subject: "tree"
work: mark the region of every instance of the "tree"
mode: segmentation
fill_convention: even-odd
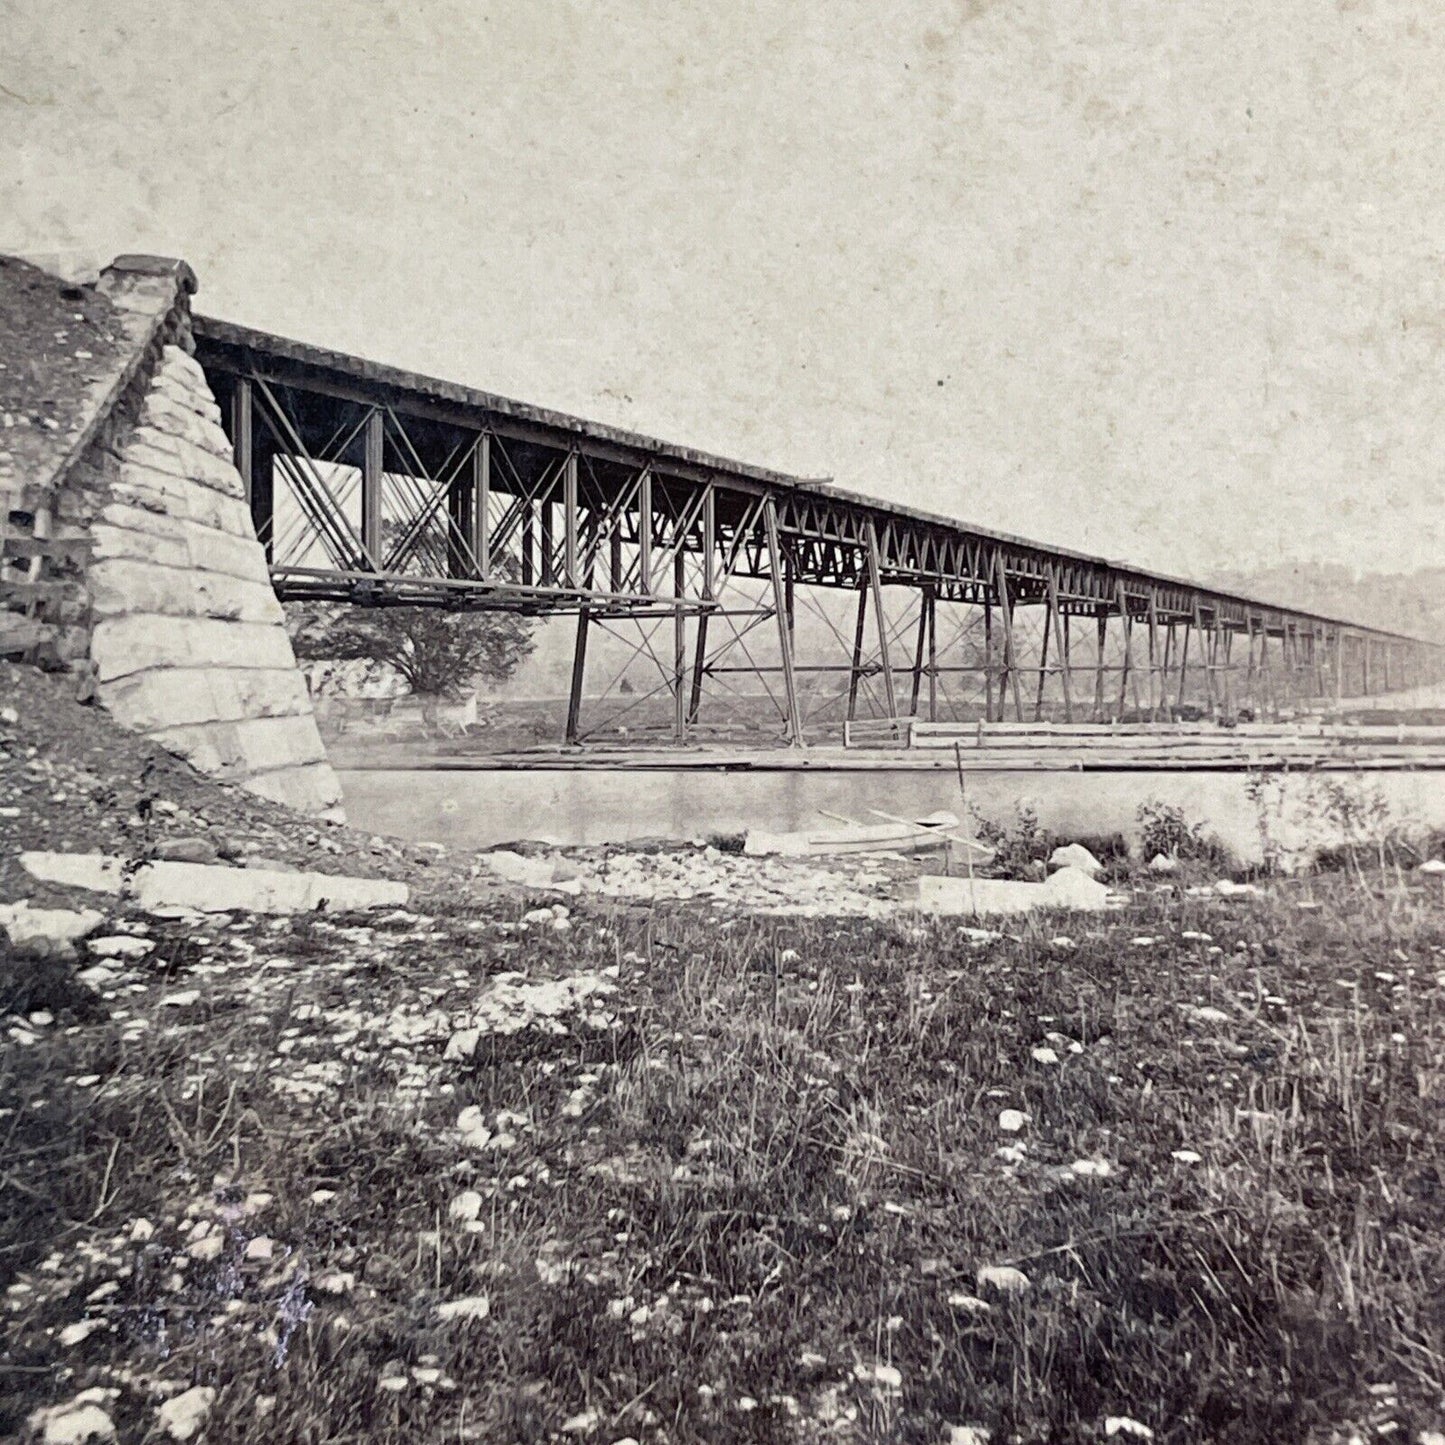
[[[513,613],[467,612],[408,606],[363,609],[332,604],[293,604],[288,610],[288,625],[298,660],[363,660],[394,671],[417,696],[460,699],[479,681],[499,682],[509,678],[534,647],[529,621]]]

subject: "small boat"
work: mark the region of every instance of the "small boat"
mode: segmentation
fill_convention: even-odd
[[[872,824],[864,824],[832,814],[824,814],[845,826],[835,828],[778,833],[748,832],[743,852],[750,856],[800,856],[878,853],[915,853],[946,847],[951,840],[985,852],[980,846],[960,837],[955,833],[960,821],[952,814],[940,812],[923,819],[910,820],[883,815],[888,821]]]

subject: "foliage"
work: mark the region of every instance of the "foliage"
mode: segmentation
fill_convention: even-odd
[[[1202,823],[1189,823],[1182,809],[1158,799],[1146,799],[1136,810],[1136,820],[1139,826],[1141,855],[1146,861],[1159,855],[1184,861],[1197,861],[1226,867],[1231,860],[1217,842],[1205,835]]]
[[[989,870],[1006,877],[1019,878],[1034,876],[1041,873],[1057,841],[1052,833],[1041,827],[1036,810],[1023,803],[1016,805],[1014,818],[1011,823],[1003,823],[975,814],[978,840],[995,851]]]
[[[530,621],[510,613],[457,612],[437,608],[399,607],[368,609],[334,605],[308,606],[291,605],[288,620],[297,657],[303,660],[367,661],[400,675],[414,694],[458,699],[479,681],[498,682],[509,678],[534,647]]]

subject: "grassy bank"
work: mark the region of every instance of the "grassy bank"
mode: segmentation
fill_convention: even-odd
[[[7,1286],[0,1435],[17,1432],[32,1410],[98,1386],[122,1439],[143,1439],[165,1398],[209,1386],[208,1441],[695,1440],[949,1440],[1094,1440],[1147,1428],[1158,1441],[1412,1440],[1445,1422],[1445,909],[1439,892],[1389,873],[1279,884],[1263,897],[1201,898],[1146,884],[1122,913],[1015,926],[1005,936],[901,923],[754,920],[687,905],[646,911],[584,905],[565,920],[523,916],[544,900],[452,901],[383,920],[226,921],[201,927],[122,917],[156,946],[87,986],[72,965],[5,959],[4,1011],[41,1017],[12,1029],[0,1068],[0,1277]]]

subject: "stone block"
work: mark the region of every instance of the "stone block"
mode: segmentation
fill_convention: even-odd
[[[137,615],[104,619],[96,625],[92,637],[92,658],[96,665],[98,681],[102,682],[157,667],[223,665],[229,668],[292,669],[295,665],[294,654],[283,627],[199,618],[169,618],[148,614]]]
[[[250,533],[239,535],[220,531],[187,521],[184,530],[191,565],[199,569],[269,583],[269,573],[263,549]]]
[[[231,444],[217,421],[209,420],[187,406],[174,400],[154,384],[147,394],[141,413],[141,424],[183,440],[230,465],[232,456]]]
[[[199,484],[188,484],[183,502],[184,515],[201,526],[233,536],[245,538],[254,542],[255,536],[249,507],[241,497],[229,495]]]
[[[188,384],[209,394],[209,386],[203,369],[193,356],[179,346],[169,344],[163,347],[161,360],[158,371],[183,384]]]
[[[145,733],[172,726],[214,721],[221,713],[214,683],[221,675],[218,669],[175,667],[137,673],[102,684],[97,691],[101,704],[126,727]]]
[[[285,616],[268,582],[247,580],[216,572],[199,570],[189,565],[169,566],[131,558],[113,558],[94,562],[88,570],[87,581],[92,606],[98,617],[117,617],[139,612],[171,617],[209,617],[281,625]]]
[[[410,893],[405,883],[340,875],[233,868],[206,864],[161,861],[143,864],[127,883],[124,860],[113,855],[36,852],[21,853],[20,866],[35,879],[115,894],[131,892],[144,910],[186,908],[201,912],[251,912],[284,914],[325,908],[338,911],[405,907]],[[90,931],[102,920],[99,913]]]
[[[152,863],[139,870],[135,882],[137,900],[143,909],[184,907],[203,912],[241,912],[285,914],[318,910],[342,911],[405,907],[410,895],[406,883],[307,872],[295,873],[178,863]]]
[[[128,727],[150,734],[171,727],[277,716],[304,716],[311,711],[303,677],[295,670],[239,670],[211,666],[166,668],[135,674],[101,685],[101,703]]]
[[[343,820],[341,788],[330,763],[312,763],[260,774],[246,778],[241,785],[248,791],[301,812]]]
[[[223,420],[222,412],[208,388],[195,387],[168,371],[160,370],[152,378],[149,395],[159,395],[178,406],[219,425]]]
[[[154,729],[148,735],[157,743],[184,758],[199,769],[237,782],[260,773],[325,761],[325,751],[313,718],[310,714],[285,717],[244,718],[233,721],[213,721]]]
[[[151,425],[140,425],[132,432],[122,449],[122,459],[159,470],[184,480],[196,482],[230,495],[244,497],[244,487],[228,456],[220,457],[180,436]]]
[[[123,503],[108,503],[101,511],[91,530],[93,565],[110,558],[131,558],[163,566],[186,567],[191,565],[191,554],[182,523],[177,519]]]

